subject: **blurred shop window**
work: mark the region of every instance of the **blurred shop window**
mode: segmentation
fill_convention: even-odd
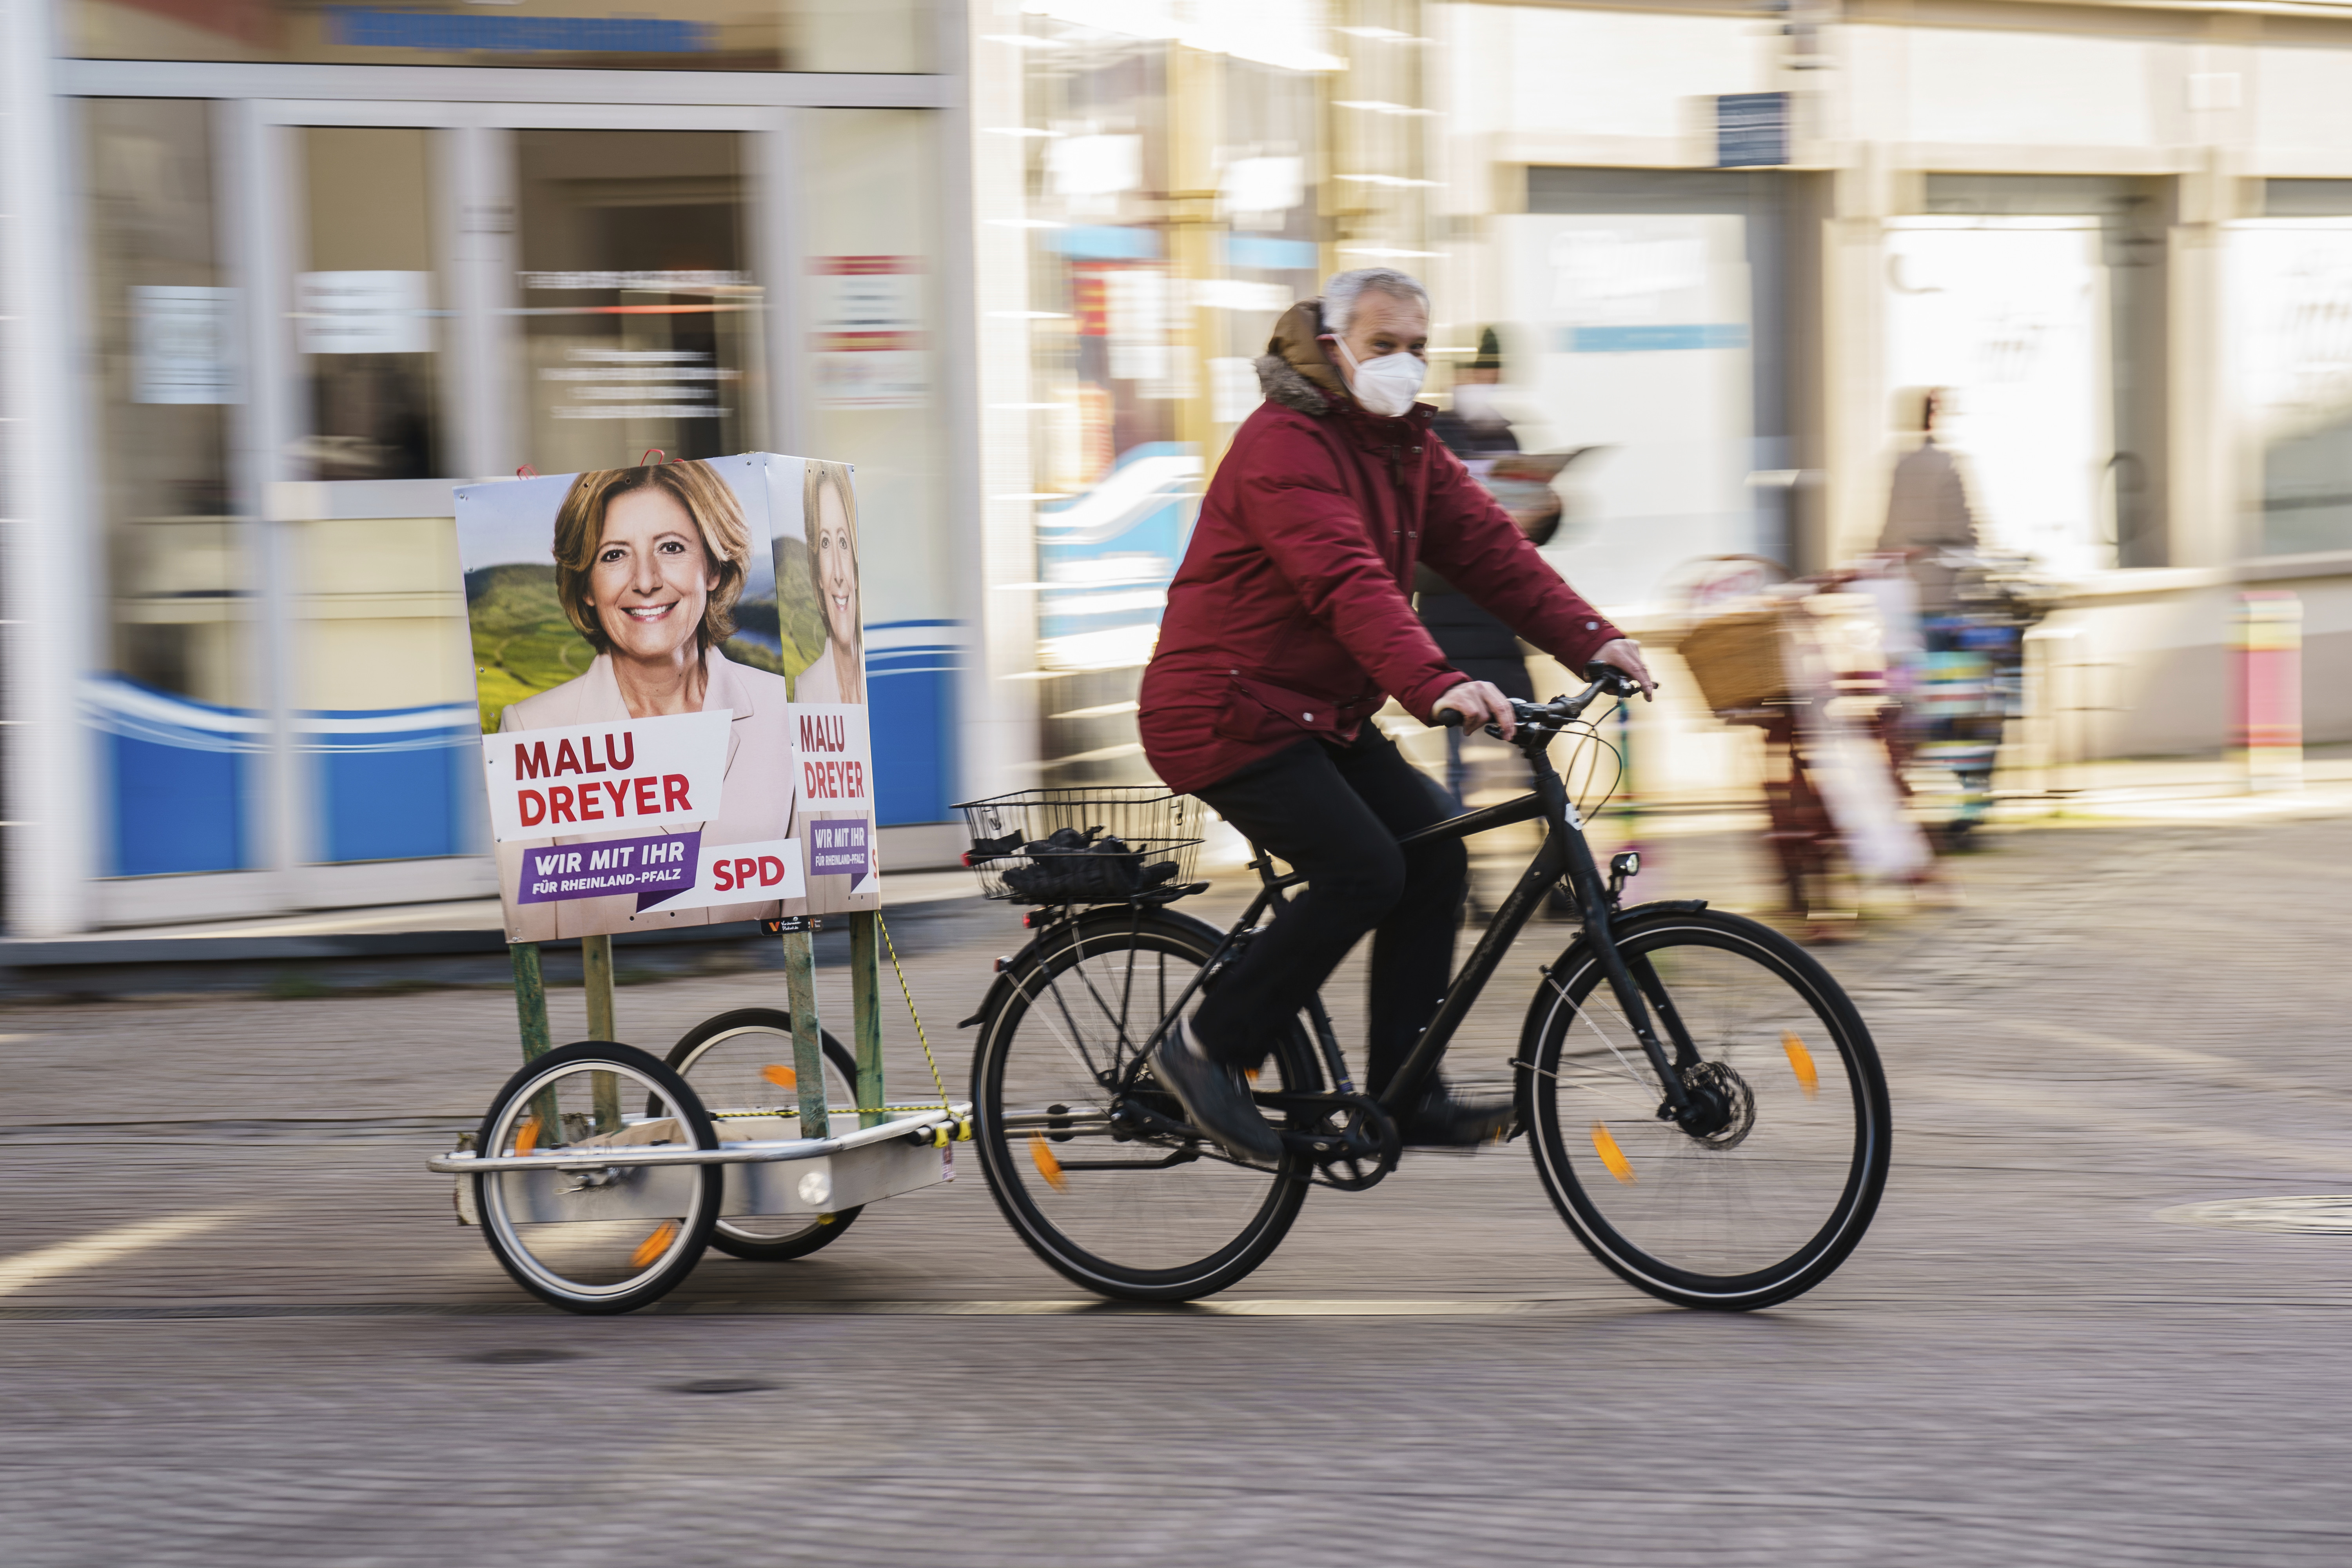
[[[1037,574],[1034,599],[1045,784],[1148,779],[1135,729],[1138,689],[1211,464],[1260,400],[1254,364],[1283,310],[1316,292],[1332,237],[1393,254],[1423,255],[1395,201],[1430,186],[1415,159],[1426,126],[1412,109],[1387,141],[1365,126],[1344,168],[1363,178],[1318,191],[1309,181],[1328,163],[1332,84],[1365,85],[1362,98],[1417,101],[1416,33],[1369,25],[1340,33],[1329,25],[1344,13],[1318,0],[1270,0],[1181,7],[1084,0],[1029,0],[1023,7],[1024,123],[994,130],[1024,138],[1030,161],[1030,198],[1014,220],[1031,230],[1028,379]]]
[[[310,806],[308,859],[338,863],[450,856],[467,850],[478,732],[452,528],[445,513],[449,457],[440,392],[445,315],[436,270],[433,132],[419,127],[302,127],[298,134],[304,247],[292,287],[290,340],[301,365],[310,425],[289,465],[299,477],[323,481],[310,516],[280,519],[295,575],[295,662],[288,681]]]
[[[855,465],[868,689],[880,819],[885,825],[943,821],[955,795],[953,699],[966,648],[945,479],[949,444],[938,364],[939,284],[943,274],[935,112],[922,110],[810,110],[804,121],[796,288],[806,351],[788,356],[796,384],[795,452]]]
[[[2352,180],[2270,179],[2263,182],[2263,216],[2234,225],[2230,237],[2228,321],[2238,378],[2233,402],[2261,458],[2259,519],[2251,544],[2262,555],[2352,550]]]
[[[1969,457],[1979,487],[1987,536],[1996,547],[2026,551],[2062,574],[2164,564],[2167,555],[2168,231],[2174,219],[2172,181],[2122,176],[1932,174],[1925,182],[1925,214],[1889,221],[1886,384],[1948,387],[1951,411],[1938,425],[1953,449]]]
[[[444,473],[438,405],[429,135],[421,128],[308,127],[299,131],[308,235],[306,266],[295,280],[293,338],[309,383],[310,426],[295,467],[307,478],[323,480],[424,479]]]
[[[69,0],[67,10],[70,52],[84,58],[503,67],[915,73],[936,70],[931,42],[937,0],[670,0],[656,9],[606,0],[518,0],[498,5],[312,4],[300,0]]]
[[[528,131],[518,133],[521,272],[517,280],[528,400],[529,461],[543,472],[571,472],[625,465],[654,447],[677,458],[708,458],[756,447],[764,430],[760,347],[765,293],[749,271],[740,133],[721,132]]]
[[[1752,476],[1791,466],[1787,337],[1789,175],[1769,170],[1641,171],[1537,166],[1527,170],[1527,212],[1494,218],[1504,380],[1494,395],[1525,450],[1557,453],[1599,447],[1585,490],[1594,523],[1561,531],[1545,549],[1566,575],[1603,605],[1651,604],[1690,562],[1721,554],[1759,554],[1786,561],[1795,537],[1786,490],[1757,486]]]
[[[247,524],[235,513],[230,471],[231,419],[243,397],[239,297],[218,260],[210,104],[195,100],[83,100],[81,105],[98,452],[95,476],[104,519],[111,670],[89,682],[86,710],[104,734],[110,793],[109,871],[124,875],[234,869],[252,863],[246,803],[257,777],[265,722],[251,710],[251,568]]]

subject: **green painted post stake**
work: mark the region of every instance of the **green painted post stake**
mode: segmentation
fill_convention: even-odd
[[[793,1036],[795,1076],[803,1138],[829,1137],[824,1067],[816,993],[812,931],[805,929],[786,931],[781,936]]]
[[[588,1038],[600,1041],[617,1041],[611,934],[583,936],[582,944]],[[597,1131],[616,1131],[622,1125],[620,1079],[617,1074],[600,1072],[592,1075],[593,1108]]]
[[[510,943],[510,952],[522,1052],[526,1062],[531,1061],[552,1048],[538,943]]]
[[[539,947],[537,943],[512,943],[509,948],[523,1058],[527,1063],[546,1054],[552,1048]],[[563,1141],[559,1106],[552,1089],[534,1098],[534,1113],[541,1127],[541,1141],[551,1146]]]
[[[876,1109],[885,1104],[885,1092],[880,1018],[881,998],[879,970],[881,943],[878,914],[869,911],[850,914],[852,984],[856,1069],[856,1104]],[[877,1109],[860,1111],[860,1127],[871,1127],[887,1120],[887,1113]]]

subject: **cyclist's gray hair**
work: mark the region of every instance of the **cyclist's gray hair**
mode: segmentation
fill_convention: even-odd
[[[1391,268],[1367,268],[1336,273],[1324,285],[1322,303],[1324,331],[1336,334],[1345,333],[1360,296],[1367,291],[1384,294],[1400,300],[1418,301],[1426,312],[1430,308],[1430,297],[1423,284],[1407,273]]]

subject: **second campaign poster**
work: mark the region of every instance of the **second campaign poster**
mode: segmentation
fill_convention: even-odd
[[[850,466],[765,453],[470,486],[457,490],[457,528],[484,737],[483,763],[509,941],[537,942],[628,931],[879,908],[880,893],[862,647],[854,478]]]

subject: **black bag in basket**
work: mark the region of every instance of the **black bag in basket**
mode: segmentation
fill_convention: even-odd
[[[1023,901],[1038,904],[1073,904],[1118,902],[1172,879],[1178,868],[1172,860],[1143,866],[1143,853],[1114,837],[1095,837],[1103,831],[1096,826],[1082,833],[1074,828],[1061,828],[1048,837],[1023,845],[1017,853],[1029,858],[1029,864],[1006,869],[1002,879],[1006,889]]]

